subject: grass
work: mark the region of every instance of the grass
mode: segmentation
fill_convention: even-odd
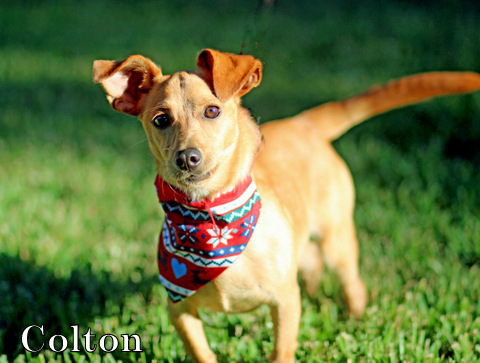
[[[194,57],[201,48],[211,47],[238,53],[244,41],[244,52],[263,59],[265,70],[263,85],[247,96],[245,102],[262,121],[287,116],[322,102],[342,98],[394,77],[427,70],[480,70],[479,9],[477,2],[431,1],[416,2],[374,1],[300,2],[278,1],[276,8],[256,14],[257,1],[208,2],[100,1],[35,2],[3,1],[0,7],[0,239],[0,362],[178,362],[188,359],[166,314],[166,295],[157,280],[155,250],[162,215],[153,190],[154,166],[139,122],[110,110],[100,87],[91,83],[91,66],[94,59],[121,59],[133,53],[143,53],[162,65],[165,73],[194,67]],[[370,302],[364,317],[358,322],[347,317],[336,278],[327,270],[317,299],[302,298],[303,313],[297,355],[298,362],[350,361],[467,362],[480,361],[480,184],[478,143],[480,136],[480,94],[442,99],[380,116],[356,128],[334,144],[352,169],[357,187],[356,219],[361,248],[361,270],[369,289]],[[231,316],[203,312],[211,345],[222,362],[263,362],[272,348],[272,328],[267,308],[250,314]],[[137,334],[141,337],[143,353],[117,351],[110,353],[54,353],[48,349],[30,355],[21,344],[22,331],[31,324],[45,325],[45,339],[35,333],[30,344],[36,348],[54,334],[62,334],[72,341],[71,325],[79,325],[82,334],[90,327],[97,339],[104,334]]]

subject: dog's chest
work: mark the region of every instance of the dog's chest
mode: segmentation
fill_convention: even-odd
[[[256,276],[256,271],[249,267],[248,256],[242,255],[234,264],[216,279],[201,289],[191,297],[197,300],[200,306],[214,311],[228,313],[240,313],[250,311],[256,308],[263,303],[268,303],[268,296],[270,295]]]
[[[233,265],[217,278],[188,299],[194,299],[195,305],[200,306],[216,311],[230,313],[248,312],[263,304],[271,305],[274,301],[278,291],[284,288],[284,284],[290,278],[296,278],[296,266],[294,249],[292,244],[287,242],[292,238],[285,219],[281,218],[281,214],[276,209],[271,212],[272,218],[260,218],[251,241],[246,249]],[[262,209],[269,210],[273,207],[268,203],[264,203]],[[274,219],[275,225],[270,224]]]

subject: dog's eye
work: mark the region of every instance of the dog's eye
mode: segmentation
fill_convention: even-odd
[[[155,127],[159,129],[164,129],[170,126],[171,122],[170,118],[167,114],[163,113],[154,117],[152,123],[154,126]]]
[[[204,112],[204,117],[210,119],[214,119],[219,116],[221,111],[219,107],[215,106],[207,106]]]

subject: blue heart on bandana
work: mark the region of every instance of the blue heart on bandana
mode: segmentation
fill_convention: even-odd
[[[185,264],[183,263],[179,263],[179,262],[176,258],[172,258],[171,263],[172,268],[175,278],[179,279],[180,278],[187,274],[187,268]]]

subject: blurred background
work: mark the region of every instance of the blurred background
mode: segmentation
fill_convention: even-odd
[[[100,361],[181,361],[186,357],[165,312],[166,295],[158,284],[155,256],[156,242],[162,218],[153,187],[155,169],[141,125],[135,118],[112,112],[100,86],[92,84],[91,67],[95,59],[123,59],[132,54],[143,54],[158,64],[166,74],[195,67],[196,55],[205,48],[253,55],[264,62],[263,84],[244,98],[244,103],[261,122],[292,115],[317,104],[348,97],[373,85],[412,73],[439,70],[480,71],[480,2],[441,0],[275,1],[269,5],[258,0],[210,1],[17,1],[2,0],[0,10],[0,361]],[[356,218],[362,253],[361,266],[370,291],[370,306],[363,321],[349,321],[336,279],[327,272],[317,301],[303,296],[304,313],[297,356],[299,361],[393,358],[400,360],[453,359],[471,361],[480,354],[479,334],[480,194],[480,95],[450,97],[386,114],[360,125],[334,144],[351,168],[357,185]],[[207,314],[207,332],[221,361],[263,361],[272,346],[268,313],[263,310],[249,316],[221,318]],[[140,334],[144,353],[52,353],[28,354],[21,344],[21,333],[30,324],[45,324],[46,336],[32,335],[32,346],[38,346],[52,334],[63,334],[72,340],[70,325],[79,324],[82,334],[89,327],[97,334]]]

